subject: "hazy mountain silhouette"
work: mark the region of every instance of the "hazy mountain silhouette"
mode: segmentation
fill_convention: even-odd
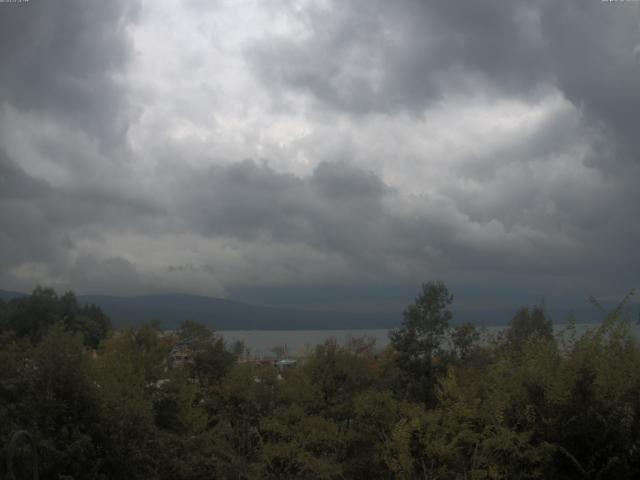
[[[402,320],[402,312],[375,311],[371,312],[319,311],[301,309],[260,306],[236,301],[188,294],[158,294],[137,296],[78,295],[79,301],[84,304],[96,304],[109,316],[115,326],[139,326],[147,321],[158,320],[162,328],[169,329],[177,328],[184,320],[194,320],[205,324],[216,330],[264,330],[385,329],[398,327]],[[508,306],[485,309],[470,308],[469,309],[453,307],[454,317],[452,325],[467,321],[486,326],[507,324],[515,313],[515,307]],[[601,321],[598,313],[590,304],[576,308],[562,307],[551,308],[548,313],[555,323],[562,323],[573,313],[580,323]],[[0,290],[0,299],[7,301],[28,295],[20,292]]]
[[[217,298],[184,294],[163,294],[126,297],[99,295],[82,295],[77,298],[83,303],[92,303],[100,306],[116,326],[123,325],[136,326],[150,320],[159,320],[163,328],[176,328],[183,320],[195,320],[218,330],[336,329],[389,328],[397,326],[400,321],[400,315],[389,313],[322,312],[258,306]]]
[[[20,292],[1,290],[0,291],[0,299],[6,301],[12,300],[12,299],[16,298],[20,298],[28,296],[29,295]]]

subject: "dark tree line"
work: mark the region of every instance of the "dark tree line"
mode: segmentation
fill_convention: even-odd
[[[0,330],[3,336],[0,341],[7,342],[13,339],[27,339],[33,344],[39,343],[51,327],[58,323],[62,323],[67,331],[81,334],[85,345],[95,348],[105,339],[112,326],[108,318],[96,305],[80,305],[74,293],[69,291],[60,296],[51,288],[37,287],[29,297],[13,299],[6,303],[0,300]]]
[[[490,337],[469,324],[450,327],[452,296],[443,283],[424,283],[415,302],[406,309],[402,325],[392,333],[390,347],[380,352],[368,339],[354,339],[342,346],[329,340],[291,370],[280,372],[271,365],[243,361],[241,346],[229,347],[216,333],[192,321],[170,336],[150,323],[138,329],[111,330],[105,316],[95,307],[80,307],[72,293],[58,296],[50,289],[36,289],[31,297],[0,303],[0,445],[4,445],[12,431],[25,428],[34,433],[41,455],[41,478],[64,479],[475,479],[551,478],[632,479],[640,469],[640,348],[621,307],[587,332],[579,334],[572,323],[556,335],[542,307],[521,308],[501,335]],[[187,361],[177,362],[171,355],[187,352]]]

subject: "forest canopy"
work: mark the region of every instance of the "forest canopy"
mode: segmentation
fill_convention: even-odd
[[[137,329],[114,330],[98,307],[79,305],[73,292],[59,295],[51,289],[37,288],[31,296],[0,303],[0,445],[6,445],[15,430],[28,429],[38,445],[41,478],[90,479],[344,479],[581,478],[618,479],[635,478],[640,468],[640,348],[623,304],[586,332],[579,332],[574,320],[555,332],[542,306],[521,307],[503,333],[492,337],[470,324],[450,326],[453,297],[442,282],[423,283],[416,300],[404,312],[402,324],[390,334],[392,343],[382,351],[367,339],[353,339],[344,345],[328,340],[287,370],[250,358],[240,345],[227,345],[219,334],[195,322],[185,322],[179,331],[167,333],[151,323]],[[23,461],[21,474],[28,475],[28,465]]]

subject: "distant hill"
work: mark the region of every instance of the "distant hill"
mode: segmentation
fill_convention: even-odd
[[[23,293],[11,291],[0,290],[0,299],[4,301],[8,301],[13,299],[18,298],[26,297],[27,295]]]
[[[358,329],[393,328],[400,322],[399,314],[378,313],[321,312],[257,306],[228,300],[202,296],[182,294],[167,294],[126,297],[99,295],[82,295],[78,297],[81,302],[87,304],[92,303],[98,305],[111,319],[115,326],[126,325],[137,326],[149,320],[159,320],[163,328],[172,329],[177,327],[185,320],[194,320],[205,324],[217,330],[279,330]]]
[[[328,330],[351,329],[385,329],[398,327],[402,320],[402,312],[368,312],[318,311],[301,309],[260,306],[229,300],[203,296],[184,294],[160,294],[137,296],[79,295],[78,300],[84,304],[96,304],[109,316],[115,326],[138,326],[150,320],[159,320],[163,329],[175,329],[185,320],[194,320],[205,324],[216,330]],[[507,324],[516,311],[516,307],[508,306],[487,309],[469,308],[457,308],[453,305],[454,318],[452,324],[469,321],[479,325],[490,326]],[[576,308],[549,308],[548,313],[555,323],[563,323],[573,313],[581,324],[601,321],[599,313],[590,304]],[[24,293],[0,290],[0,299],[5,301],[26,296]],[[638,305],[633,305],[635,319],[637,315]],[[607,304],[605,308],[614,307]]]

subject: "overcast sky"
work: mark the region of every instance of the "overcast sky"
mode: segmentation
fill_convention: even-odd
[[[412,297],[421,281],[444,279],[463,302],[499,303],[507,297],[517,303],[543,298],[619,297],[637,284],[640,267],[640,2],[562,1],[342,0],[141,0],[33,0],[19,4],[0,2],[0,288],[27,291],[38,283],[85,293],[128,294],[170,292],[280,299],[309,298],[311,303],[391,305],[408,292]]]

